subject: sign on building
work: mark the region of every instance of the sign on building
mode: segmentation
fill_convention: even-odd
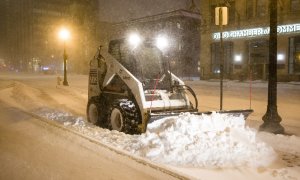
[[[228,31],[223,32],[223,37],[221,37],[225,39],[244,38],[249,38],[253,37],[264,36],[269,35],[270,31],[270,28],[268,27],[257,27],[255,28],[238,30]],[[300,24],[286,24],[288,25],[283,25],[277,26],[277,33],[280,34],[299,33],[300,31]],[[216,40],[220,39],[220,32],[217,32],[212,34],[214,40]]]
[[[216,7],[215,10],[215,24],[218,25],[227,25],[228,23],[228,8],[226,7]]]

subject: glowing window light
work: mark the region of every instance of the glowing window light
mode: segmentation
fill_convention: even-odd
[[[239,53],[239,55],[235,55],[234,61],[237,62],[241,62],[242,61],[242,57]]]
[[[279,61],[283,61],[284,59],[284,55],[282,54],[278,54],[277,57],[278,62]]]

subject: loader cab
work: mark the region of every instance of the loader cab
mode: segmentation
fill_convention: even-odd
[[[195,98],[196,105],[195,109],[191,104],[186,91],[187,87],[179,78],[172,74],[169,68],[170,67],[163,55],[161,47],[164,42],[163,40],[161,44],[157,43],[160,38],[152,39],[144,39],[140,40],[136,37],[130,40],[124,38],[110,41],[108,51],[99,52],[90,63],[89,96],[87,107],[87,118],[89,122],[100,125],[102,127],[133,134],[145,132],[148,123],[151,122],[151,117],[164,112],[171,113],[174,111],[179,112],[193,111],[197,110],[197,102],[195,93],[191,93]]]
[[[153,89],[153,87],[156,83],[156,88],[161,89],[171,89],[171,80],[170,76],[168,72],[168,65],[165,61],[165,59],[162,53],[155,45],[153,40],[149,39],[144,40],[139,46],[135,47],[129,44],[126,39],[120,39],[118,40],[114,40],[110,42],[109,47],[109,53],[123,66],[139,80],[143,85],[144,90]]]

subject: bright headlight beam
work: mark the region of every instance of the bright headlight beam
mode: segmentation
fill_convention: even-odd
[[[163,36],[158,36],[156,39],[156,46],[161,50],[163,50],[167,48],[169,44],[167,38]]]
[[[135,48],[136,47],[141,43],[141,38],[138,34],[134,33],[132,35],[131,33],[128,40],[129,42],[129,44]]]

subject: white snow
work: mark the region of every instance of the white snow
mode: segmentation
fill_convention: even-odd
[[[258,135],[258,138],[267,143],[272,144],[272,147],[279,151],[283,152],[287,152],[292,154],[296,154],[300,155],[300,139],[299,137],[294,135],[288,136],[279,134],[277,135],[272,134],[264,132],[260,132]]]
[[[212,177],[216,174],[204,169],[250,168],[251,173],[255,173],[255,178],[263,174],[265,178],[294,179],[299,178],[300,162],[300,137],[295,135],[289,136],[272,134],[263,132],[259,132],[247,126],[243,117],[228,116],[223,114],[214,113],[210,116],[204,115],[193,115],[188,113],[182,114],[177,117],[171,117],[158,120],[148,125],[147,132],[141,135],[129,135],[115,131],[111,131],[94,126],[86,122],[85,117],[86,97],[86,85],[84,81],[80,80],[81,87],[55,87],[55,77],[49,81],[39,80],[39,78],[30,78],[25,80],[24,77],[17,76],[13,82],[9,76],[1,77],[4,81],[0,81],[0,100],[11,105],[34,113],[47,119],[55,121],[82,134],[95,138],[100,142],[108,145],[151,160],[172,167],[176,170],[197,177],[201,174],[208,174],[207,178]],[[299,107],[295,98],[291,100],[282,101],[283,97],[280,101],[281,105],[288,104],[291,110],[297,109],[294,104]],[[293,124],[298,122],[296,112],[293,116]],[[197,86],[203,85],[204,81],[199,84],[194,84],[197,93]],[[258,170],[254,172],[252,170],[264,168],[263,173]],[[285,93],[289,92],[288,88]],[[258,97],[257,101],[262,98]],[[208,97],[212,97],[210,93]],[[224,169],[223,173],[226,174]]]
[[[97,139],[103,143],[108,144],[127,151],[139,156],[148,158],[156,162],[177,166],[188,167],[209,167],[213,168],[222,167],[236,167],[243,166],[258,167],[270,165],[276,158],[276,154],[272,148],[264,143],[256,139],[256,131],[245,126],[245,121],[243,116],[238,117],[215,113],[211,115],[194,115],[187,113],[179,115],[181,116],[161,119],[148,125],[147,132],[141,135],[128,135],[115,131],[104,130],[93,126],[85,122],[84,118],[71,116],[69,113],[64,113],[43,109],[35,112],[41,116],[56,121],[63,122],[65,126],[69,126],[87,135]]]
[[[256,141],[256,132],[245,127],[245,122],[243,116],[237,117],[214,113],[211,115],[193,115],[186,113],[177,117],[165,118],[150,124],[146,133],[139,136],[136,144],[132,143],[133,144],[126,145],[125,149],[131,149],[131,152],[151,159],[158,162],[179,166],[196,167],[227,167],[250,166],[258,167],[259,166],[268,166],[276,157],[276,155],[272,148],[264,143]]]

